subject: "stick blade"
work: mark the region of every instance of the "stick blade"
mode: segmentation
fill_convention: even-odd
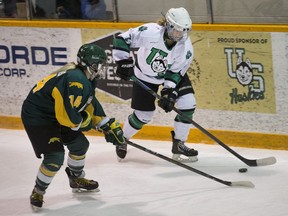
[[[235,182],[231,182],[230,186],[233,187],[243,187],[250,188],[254,188],[255,186],[252,182],[248,181],[233,181]]]
[[[269,158],[258,159],[256,160],[257,166],[263,166],[272,165],[276,163],[277,161],[275,157],[267,157]]]

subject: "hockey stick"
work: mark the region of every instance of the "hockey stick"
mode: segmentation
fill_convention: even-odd
[[[172,159],[156,152],[146,148],[142,146],[128,140],[125,142],[130,145],[141,150],[151,154],[167,161],[174,164],[182,167],[198,174],[213,180],[225,185],[232,187],[243,187],[254,188],[255,186],[252,182],[248,181],[233,181],[235,182],[227,181],[223,180],[213,176],[194,168],[189,166],[185,164]]]
[[[191,123],[202,132],[228,151],[242,161],[249,166],[262,166],[271,165],[276,163],[276,158],[274,157],[270,157],[259,159],[248,159],[240,155],[225,144],[216,137],[201,126],[189,117],[187,116],[179,110],[177,108],[173,107],[173,111],[174,111],[182,117],[184,118]],[[159,95],[147,86],[141,81],[134,76],[132,76],[131,79],[132,80],[155,97],[156,98],[161,100],[161,96]]]

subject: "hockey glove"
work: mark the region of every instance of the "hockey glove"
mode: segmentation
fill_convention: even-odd
[[[158,100],[158,106],[162,108],[167,113],[173,110],[174,104],[175,106],[176,99],[178,95],[177,91],[175,89],[171,88],[163,88],[161,92],[161,99]]]
[[[90,113],[84,110],[85,111],[83,111],[80,113],[83,119],[82,124],[81,122],[80,130],[83,131],[87,131],[91,129],[92,127],[92,121],[91,121],[92,119]]]
[[[98,130],[103,133],[104,133],[106,141],[112,143],[114,144],[112,145],[118,145],[125,144],[125,138],[124,138],[122,129],[119,122],[114,119],[116,118],[111,118],[107,123],[101,126]]]
[[[133,60],[130,56],[130,58],[122,60],[116,62],[118,66],[117,65],[116,75],[120,77],[122,79],[126,81],[129,81],[130,79],[134,74],[134,65]]]

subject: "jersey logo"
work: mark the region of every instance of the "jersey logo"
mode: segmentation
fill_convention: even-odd
[[[51,144],[55,142],[60,142],[60,138],[56,137],[52,137],[52,139],[51,137],[48,143],[49,144]]]
[[[168,53],[167,53],[163,51],[153,47],[151,50],[151,52],[147,58],[146,59],[146,63],[151,65],[151,69],[156,73],[161,76],[162,75],[164,75],[160,73],[165,73],[165,72],[168,68],[168,63],[167,59],[164,58],[168,56]]]
[[[160,55],[152,61],[151,66],[152,70],[157,73],[164,73],[166,71],[168,64],[167,60],[162,57],[164,56],[160,56]]]
[[[187,59],[189,59],[192,55],[191,51],[189,51],[191,50],[187,51],[186,58]]]
[[[138,31],[144,31],[148,29],[148,27],[144,26],[142,26],[138,28]]]
[[[69,87],[73,87],[74,86],[80,89],[83,89],[83,84],[78,82],[69,82]]]

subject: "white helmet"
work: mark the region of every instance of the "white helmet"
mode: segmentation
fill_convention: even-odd
[[[191,31],[192,27],[192,21],[186,9],[182,7],[178,8],[173,8],[169,9],[165,16],[168,34],[169,38],[175,41],[179,41],[180,40],[184,37],[187,37],[187,32]]]

